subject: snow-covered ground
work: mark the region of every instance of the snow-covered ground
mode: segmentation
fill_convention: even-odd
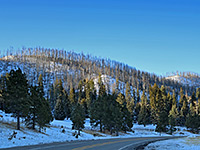
[[[145,147],[145,150],[200,150],[200,137],[190,136],[186,138],[184,138],[169,140],[161,141],[149,144],[149,145]]]
[[[36,129],[35,131],[26,128],[24,122],[23,124],[23,120],[21,120],[21,129],[20,131],[16,130],[16,119],[11,116],[11,114],[6,114],[0,110],[0,116],[4,116],[0,118],[0,142],[1,140],[0,148],[4,148],[17,146],[32,145],[44,143],[58,142],[62,142],[76,140],[106,139],[111,138],[119,138],[140,137],[145,137],[160,136],[160,134],[156,132],[155,131],[156,126],[152,125],[148,125],[145,127],[141,125],[135,124],[134,124],[133,128],[134,132],[122,133],[118,136],[117,137],[113,135],[105,134],[98,132],[98,128],[92,128],[90,125],[90,121],[88,118],[85,122],[85,128],[81,133],[81,134],[77,139],[74,135],[76,131],[71,129],[72,127],[72,123],[70,120],[66,120],[62,121],[55,120],[47,127],[40,134]],[[188,132],[183,128],[180,128],[178,132],[175,133],[175,136],[185,135],[190,137],[194,135]],[[17,132],[15,137],[11,139],[10,140],[11,135],[15,132]],[[162,133],[161,136],[170,136],[170,135]]]

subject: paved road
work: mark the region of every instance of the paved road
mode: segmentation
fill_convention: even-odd
[[[81,141],[77,141],[60,143],[55,143],[39,145],[29,146],[19,147],[4,149],[0,149],[3,150],[132,150],[137,147],[146,143],[153,141],[169,139],[175,138],[177,137],[142,137],[140,138],[133,138],[119,139],[121,138],[115,139],[96,140]]]

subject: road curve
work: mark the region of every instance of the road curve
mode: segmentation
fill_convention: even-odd
[[[54,143],[38,145],[26,146],[20,147],[16,147],[4,149],[0,149],[3,150],[126,150],[133,149],[139,146],[147,143],[150,142],[161,140],[165,140],[175,138],[179,138],[177,137],[137,137],[134,138],[122,138],[112,139],[96,140],[78,141],[67,142],[59,143]]]

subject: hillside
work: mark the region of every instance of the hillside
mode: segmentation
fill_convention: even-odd
[[[194,86],[198,88],[199,86],[200,88],[200,77],[197,75],[192,74],[188,75],[184,75],[184,76],[180,74],[181,75],[175,75],[167,77],[166,79],[173,80],[178,82],[184,85],[189,86]]]
[[[79,81],[86,79],[97,79],[100,72],[105,78],[105,83],[110,89],[112,92],[112,87],[116,82],[112,82],[117,80],[121,83],[119,87],[123,94],[125,90],[125,84],[128,82],[133,89],[138,89],[141,91],[146,90],[148,93],[149,85],[153,86],[155,83],[159,86],[164,85],[167,89],[167,91],[172,92],[173,89],[178,93],[181,86],[185,92],[187,92],[190,96],[195,88],[192,83],[188,86],[171,78],[167,78],[160,76],[155,75],[157,74],[142,71],[135,68],[119,62],[113,60],[100,58],[89,55],[79,54],[73,52],[69,52],[62,50],[51,49],[37,48],[31,48],[27,49],[23,49],[16,52],[9,50],[5,55],[1,57],[0,62],[0,74],[4,75],[12,69],[19,67],[25,72],[30,83],[31,84],[36,84],[40,73],[45,79],[44,83],[46,96],[48,96],[48,90],[51,85],[55,80],[56,78],[64,80],[64,87],[68,92],[72,84],[75,90],[78,86]]]

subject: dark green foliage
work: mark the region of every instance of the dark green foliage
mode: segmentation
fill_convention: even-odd
[[[90,122],[92,126],[96,126],[100,125],[100,132],[104,131],[103,130],[103,121],[105,117],[108,114],[105,114],[105,110],[108,106],[105,104],[107,95],[105,90],[104,87],[105,87],[100,78],[99,81],[99,94],[102,94],[98,96],[97,100],[95,100],[91,106],[90,111]]]
[[[183,104],[180,111],[180,116],[178,121],[178,125],[183,126],[185,125],[187,115],[189,111],[189,108],[187,99],[184,94],[183,99]]]
[[[175,130],[175,128],[173,128],[177,125],[178,111],[176,105],[173,105],[171,110],[170,110],[169,114],[168,118],[169,117],[170,132],[171,135]]]
[[[36,86],[31,86],[30,91],[30,100],[31,104],[30,108],[29,113],[26,119],[26,125],[28,126],[32,126],[32,129],[36,129],[35,128],[36,123],[39,127],[40,132],[41,130],[45,125],[50,123],[50,120],[51,122],[53,118],[52,117],[51,111],[49,103],[44,97],[44,93],[43,80],[42,75],[39,76],[38,85]]]
[[[159,132],[166,132],[167,130],[166,131],[166,127],[168,124],[168,115],[167,108],[166,93],[165,88],[163,85],[160,90],[159,89],[156,96],[157,106],[157,113],[156,111],[157,118],[157,122],[156,131]]]
[[[126,106],[129,112],[130,112],[132,116],[133,118],[133,113],[135,104],[135,100],[134,97],[132,97],[130,89],[130,86],[128,82],[127,81],[126,88],[126,93],[125,91],[126,95],[125,97],[126,99]]]
[[[157,114],[156,116],[157,112],[157,105],[158,107],[156,96],[159,89],[157,85],[155,83],[153,87],[150,86],[149,89],[149,97],[150,101],[151,115],[151,120],[153,124],[156,124],[157,122]]]
[[[85,113],[83,107],[78,103],[77,103],[72,111],[71,116],[71,118],[70,118],[73,124],[72,125],[72,129],[74,129],[78,130],[78,135],[80,135],[80,132],[83,128],[84,130],[85,118]]]
[[[17,117],[17,129],[20,130],[20,117],[26,117],[29,111],[30,106],[30,102],[28,99],[28,82],[26,78],[26,75],[22,73],[21,69],[15,70],[17,71],[11,70],[8,77],[6,81],[6,88],[7,88],[5,92],[6,97],[5,97],[9,104],[9,108],[8,109],[12,112],[15,117]]]
[[[192,106],[195,106],[196,100],[196,96],[194,91],[192,94],[192,96],[190,100],[191,105],[192,103]]]
[[[60,78],[57,91],[58,95],[56,104],[54,112],[54,115],[55,119],[60,120],[64,120],[68,115],[68,117],[70,116],[69,112],[70,114],[70,102],[69,102],[67,94],[63,87],[62,82],[62,81]]]
[[[178,110],[179,108],[179,112],[180,111],[183,105],[183,100],[184,102],[183,97],[184,95],[183,90],[184,89],[180,88],[180,92],[179,97],[180,95]]]
[[[150,123],[150,115],[148,110],[148,106],[147,97],[145,94],[145,92],[144,90],[141,98],[141,106],[138,118],[138,124],[140,124],[144,125],[144,127],[148,124]]]
[[[193,133],[199,133],[198,127],[199,129],[200,126],[200,121],[199,123],[200,120],[198,115],[196,114],[194,106],[193,107],[192,103],[190,103],[190,108],[189,115],[188,113],[186,120],[185,125],[188,129],[189,127]]]
[[[172,106],[175,105],[177,105],[176,94],[174,90],[173,91],[172,102]]]
[[[122,114],[123,119],[122,122],[122,130],[126,132],[126,131],[130,131],[133,125],[133,118],[131,114],[128,110],[126,106],[127,105],[126,100],[123,94],[121,93],[120,92],[116,100],[119,104],[120,105],[120,109]]]

